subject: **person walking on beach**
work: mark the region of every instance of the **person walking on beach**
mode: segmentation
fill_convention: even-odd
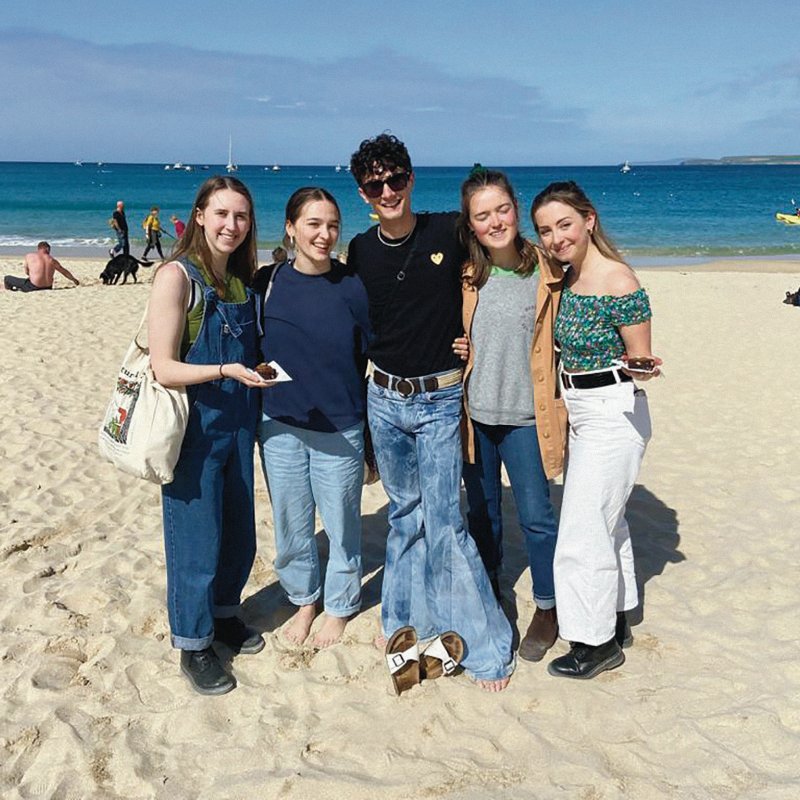
[[[124,209],[124,202],[119,200],[113,213],[110,222],[117,238],[117,243],[112,249],[109,254],[112,258],[120,254],[129,255],[130,250],[129,245],[129,236],[128,225]]]
[[[557,529],[548,480],[562,473],[566,432],[566,410],[558,394],[553,330],[564,278],[562,266],[550,263],[519,231],[517,198],[506,175],[477,165],[461,186],[461,212],[458,222],[459,236],[470,254],[463,275],[463,325],[469,341],[469,356],[463,380],[466,430],[464,480],[468,504],[468,529],[478,546],[496,595],[500,596],[499,577],[503,555],[503,533],[501,464],[507,470],[529,559],[536,610],[517,654],[528,661],[540,661],[558,637],[553,568]]]
[[[530,215],[544,249],[557,263],[568,266],[554,333],[561,346],[560,382],[569,417],[568,456],[554,565],[555,591],[560,636],[571,643],[569,654],[554,659],[547,667],[552,676],[587,679],[621,665],[625,659],[622,649],[633,641],[625,614],[639,604],[633,554],[625,512],[652,431],[646,393],[632,382],[658,375],[660,360],[651,354],[651,313],[648,295],[603,230],[595,207],[578,185],[571,181],[550,184],[534,198]]]
[[[364,473],[364,441],[366,349],[370,333],[367,295],[360,278],[330,255],[338,240],[341,222],[338,204],[330,193],[318,187],[303,187],[292,193],[285,210],[285,231],[296,258],[260,269],[254,285],[261,301],[263,328],[261,351],[264,362],[275,361],[293,378],[262,394],[263,417],[258,430],[263,466],[271,500],[276,546],[275,567],[281,584],[297,611],[283,632],[288,640],[298,645],[308,639],[323,589],[315,533],[315,512],[317,508],[330,545],[324,581],[324,620],[310,642],[315,647],[327,647],[340,639],[349,618],[359,610],[361,602],[361,498]]]
[[[156,270],[150,300],[148,331],[151,362],[156,379],[165,386],[186,386],[190,402],[190,414],[173,482],[161,487],[167,575],[168,607],[172,646],[181,650],[181,670],[200,694],[222,694],[236,687],[211,645],[221,641],[235,653],[256,654],[264,648],[264,639],[237,616],[242,593],[254,560],[256,546],[253,458],[260,394],[255,390],[270,386],[252,369],[259,362],[255,302],[250,285],[256,266],[256,226],[251,196],[246,186],[235,178],[217,176],[204,181],[195,199],[184,236],[178,242],[169,262]]]
[[[159,216],[159,207],[153,206],[143,223],[143,229],[146,231],[147,241],[146,247],[142,256],[142,261],[147,260],[148,253],[154,246],[160,258],[164,258],[161,243],[161,224]]]
[[[406,146],[389,133],[364,140],[351,159],[351,170],[362,198],[378,216],[378,224],[351,240],[347,262],[363,280],[367,291],[373,338],[368,354],[375,366],[368,387],[368,419],[380,473],[389,501],[389,525],[382,593],[382,633],[391,646],[393,635],[412,626],[411,641],[433,639],[451,631],[459,634],[466,648],[462,665],[485,690],[500,691],[506,687],[514,667],[511,627],[495,597],[476,545],[464,528],[459,502],[462,465],[460,426],[462,395],[462,365],[451,345],[463,332],[461,320],[461,269],[466,256],[455,232],[456,213],[415,213],[410,205],[415,176]]]
[[[12,291],[29,292],[52,289],[55,271],[61,274],[78,286],[79,282],[77,278],[57,260],[50,255],[50,246],[48,242],[42,241],[37,244],[37,251],[25,254],[24,261],[25,278],[10,276],[4,276],[4,289]]]
[[[170,216],[170,220],[173,225],[175,232],[175,238],[180,239],[183,234],[185,230],[185,223],[178,218],[177,215],[174,214]]]

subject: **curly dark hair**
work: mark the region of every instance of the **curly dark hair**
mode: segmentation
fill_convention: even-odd
[[[413,168],[409,154],[404,143],[392,134],[382,133],[372,138],[363,140],[358,149],[351,157],[350,164],[351,173],[360,186],[369,175],[382,173],[386,171],[394,171],[400,168],[412,173]]]

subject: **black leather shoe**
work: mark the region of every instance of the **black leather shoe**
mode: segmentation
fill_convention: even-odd
[[[569,653],[553,660],[548,666],[548,673],[553,676],[581,679],[589,679],[594,677],[602,671],[613,669],[623,664],[625,660],[624,654],[616,640],[613,638],[606,643],[596,646],[573,642]]]
[[[525,660],[535,662],[541,661],[545,654],[554,644],[558,635],[558,625],[556,609],[543,610],[537,607],[525,636],[520,643],[518,653],[519,657]]]
[[[236,685],[235,681],[223,668],[218,657],[211,647],[197,651],[181,650],[181,669],[198,693],[206,695],[218,695],[226,693],[234,689]]]
[[[625,611],[617,612],[616,619],[615,639],[618,645],[622,648],[629,648],[633,643],[633,636],[627,618]]]
[[[224,644],[236,653],[247,654],[255,654],[261,652],[265,646],[265,641],[259,632],[245,625],[243,621],[237,617],[214,618],[214,639]]]

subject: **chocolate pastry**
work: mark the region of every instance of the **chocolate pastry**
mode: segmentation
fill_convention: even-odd
[[[277,371],[266,362],[262,362],[255,367],[255,371],[265,380],[274,380],[277,376]]]

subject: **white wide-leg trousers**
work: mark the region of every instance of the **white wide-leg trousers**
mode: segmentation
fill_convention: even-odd
[[[635,608],[638,602],[633,554],[625,508],[637,477],[651,432],[651,425],[646,393],[630,381],[593,389],[564,389],[570,425],[563,498],[554,563],[555,592],[560,635],[565,640],[595,646],[609,641],[615,634],[616,612]]]

